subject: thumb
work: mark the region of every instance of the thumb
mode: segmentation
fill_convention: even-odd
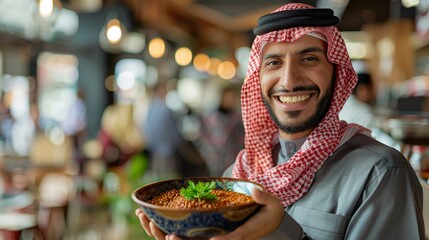
[[[273,197],[271,194],[263,190],[257,188],[253,188],[255,189],[252,189],[252,196],[256,202],[260,204],[265,205],[269,204]]]
[[[275,196],[266,191],[257,188],[253,188],[255,189],[252,189],[252,196],[254,199],[258,204],[265,205],[269,207],[280,206],[282,205],[280,200]]]

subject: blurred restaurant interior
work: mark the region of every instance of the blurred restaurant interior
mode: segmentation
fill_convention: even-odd
[[[320,7],[332,8],[341,21],[338,27],[342,33],[357,73],[370,75],[373,81],[366,102],[373,114],[370,127],[379,139],[403,152],[420,175],[425,192],[425,217],[429,218],[429,188],[426,183],[429,176],[429,91],[429,0],[311,0],[305,1],[251,0],[0,0],[0,240],[19,239],[146,239],[145,234],[134,215],[135,205],[130,198],[131,192],[139,186],[162,179],[176,177],[220,175],[218,166],[227,166],[233,162],[212,162],[229,158],[228,151],[234,156],[243,145],[231,136],[242,139],[242,132],[223,132],[220,126],[210,133],[204,119],[215,111],[240,113],[240,88],[245,76],[255,26],[259,17],[288,2],[301,2]],[[181,152],[173,157],[175,164],[166,164],[156,171],[150,168],[159,160],[147,149],[154,136],[143,134],[149,114],[152,100],[160,95],[173,116],[172,123],[177,127]],[[155,135],[161,136],[171,123],[160,120],[156,126],[150,126]],[[233,89],[233,96],[227,106],[222,105],[223,89]],[[215,140],[209,138],[213,131],[219,135]],[[241,129],[239,120],[233,128]],[[208,146],[220,145],[220,150]],[[158,95],[160,87],[165,91]],[[229,145],[228,140],[236,141]]]

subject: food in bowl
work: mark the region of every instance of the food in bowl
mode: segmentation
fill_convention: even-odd
[[[152,183],[141,187],[135,190],[132,195],[133,200],[142,208],[146,216],[158,226],[162,230],[168,234],[174,234],[181,237],[195,239],[208,238],[216,235],[230,232],[242,224],[251,216],[259,210],[260,206],[251,198],[251,192],[253,188],[263,189],[262,185],[249,181],[240,179],[228,178],[200,177],[193,178],[173,179]],[[187,198],[183,191],[192,187],[196,188],[203,185],[211,189],[206,188],[201,191],[205,197]],[[199,192],[195,189],[194,194]]]
[[[176,189],[172,189],[161,194],[148,201],[150,203],[161,206],[182,209],[190,208],[199,209],[206,209],[219,208],[231,206],[237,206],[254,202],[253,198],[251,196],[238,192],[221,189],[215,189],[216,185],[216,181],[208,182],[198,182],[196,183],[189,179],[187,188]]]

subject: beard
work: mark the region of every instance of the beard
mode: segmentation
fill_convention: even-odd
[[[309,129],[315,128],[322,120],[328,111],[330,106],[331,100],[333,96],[335,84],[334,85],[335,81],[333,81],[330,87],[324,95],[318,104],[316,110],[313,115],[303,122],[299,122],[295,124],[284,124],[280,122],[278,118],[275,114],[273,109],[270,105],[268,99],[262,96],[264,103],[271,117],[279,129],[284,132],[289,134],[293,134],[305,131]],[[320,93],[320,89],[316,86],[312,87],[299,87],[293,91],[308,90],[316,90]],[[297,117],[301,111],[292,111],[288,113],[290,117]]]

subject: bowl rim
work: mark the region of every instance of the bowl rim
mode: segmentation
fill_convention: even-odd
[[[246,208],[253,205],[262,205],[254,201],[249,203],[234,206],[230,206],[219,208],[212,208],[208,209],[204,208],[196,208],[192,209],[182,208],[183,209],[161,206],[157,205],[146,202],[139,199],[136,197],[137,192],[143,188],[150,187],[150,186],[166,182],[169,182],[177,180],[187,180],[210,179],[220,179],[234,181],[247,182],[259,186],[261,190],[266,191],[266,189],[260,184],[256,182],[251,181],[247,179],[240,178],[224,177],[213,177],[207,176],[209,177],[189,177],[175,178],[157,181],[150,183],[144,185],[139,187],[132,192],[131,196],[134,202],[141,206],[156,210],[168,211],[175,212],[179,211],[182,212],[211,212],[226,211],[235,209],[239,209]]]

